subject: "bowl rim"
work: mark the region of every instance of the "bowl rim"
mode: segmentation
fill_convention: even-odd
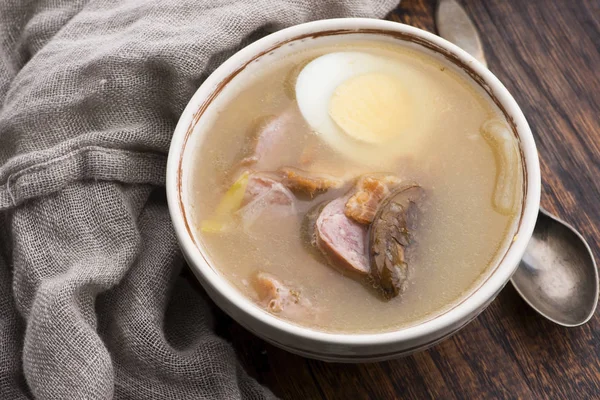
[[[172,221],[178,241],[195,275],[200,274],[206,283],[223,296],[239,310],[279,333],[311,341],[350,346],[376,344],[381,345],[414,340],[448,329],[454,324],[485,308],[489,302],[507,283],[515,271],[533,232],[539,207],[541,186],[539,161],[536,147],[531,130],[519,106],[503,84],[485,67],[465,51],[444,39],[426,31],[404,24],[383,20],[363,18],[337,18],[303,23],[270,34],[238,51],[215,70],[201,85],[188,103],[176,126],[168,155],[166,177],[167,200]],[[524,198],[521,217],[516,229],[517,235],[494,270],[471,294],[461,300],[448,311],[416,325],[379,333],[334,333],[317,330],[295,324],[276,317],[261,309],[231,284],[211,266],[193,237],[185,217],[185,205],[182,199],[181,179],[186,142],[198,119],[197,115],[201,106],[209,104],[215,96],[214,89],[237,69],[241,69],[255,58],[276,46],[303,37],[314,37],[326,32],[360,33],[403,34],[423,43],[433,44],[442,55],[454,57],[470,70],[464,68],[479,85],[490,92],[507,115],[519,140],[525,180],[524,185]]]

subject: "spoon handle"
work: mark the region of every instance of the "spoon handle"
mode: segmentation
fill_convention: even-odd
[[[440,0],[438,3],[435,16],[437,30],[440,36],[455,44],[470,54],[485,66],[487,67],[487,64],[478,31],[464,9],[460,6],[456,0]]]

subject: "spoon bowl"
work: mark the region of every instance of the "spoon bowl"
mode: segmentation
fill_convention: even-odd
[[[582,236],[573,227],[540,208],[534,232],[518,268],[511,280],[512,284],[526,302],[538,312],[550,320],[562,326],[573,327],[585,324],[593,315],[597,305],[599,293],[599,278],[595,261],[590,248]]]

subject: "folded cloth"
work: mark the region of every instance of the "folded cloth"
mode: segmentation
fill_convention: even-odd
[[[245,373],[239,365],[231,345],[214,334],[212,317],[206,301],[179,275],[183,262],[169,219],[163,186],[167,150],[177,119],[191,95],[211,71],[242,46],[274,30],[316,19],[339,17],[383,17],[399,0],[120,0],[4,0],[0,5],[0,399],[85,399],[202,399],[269,398],[274,396]]]

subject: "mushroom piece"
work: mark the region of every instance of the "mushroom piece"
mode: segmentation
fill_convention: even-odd
[[[492,150],[494,155],[497,170],[492,202],[494,209],[498,212],[505,215],[511,215],[516,212],[518,205],[518,195],[522,179],[519,169],[519,162],[518,143],[507,124],[499,120],[493,119],[484,123],[481,128],[481,134],[484,138]]]
[[[389,299],[397,296],[405,290],[408,276],[408,262],[407,251],[413,240],[412,233],[415,228],[418,210],[417,203],[424,195],[424,190],[415,184],[394,189],[382,202],[371,225],[369,236],[370,276],[385,298]]]

